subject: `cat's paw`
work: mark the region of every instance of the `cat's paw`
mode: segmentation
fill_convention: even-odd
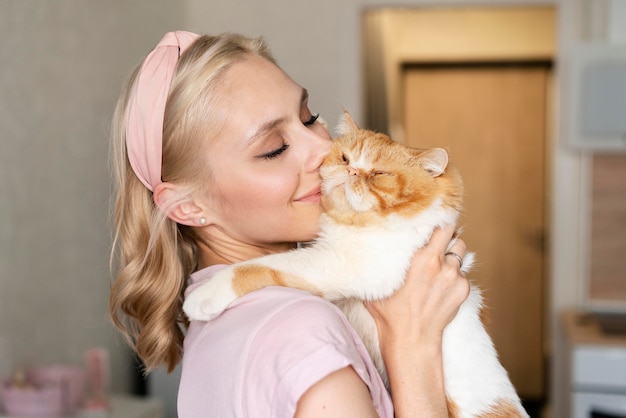
[[[219,316],[237,296],[232,288],[228,270],[219,272],[207,282],[190,292],[185,299],[183,306],[183,310],[190,320],[207,321]]]

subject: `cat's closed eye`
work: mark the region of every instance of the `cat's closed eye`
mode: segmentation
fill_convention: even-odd
[[[342,153],[342,158],[343,162],[348,163],[349,161],[345,154]]]

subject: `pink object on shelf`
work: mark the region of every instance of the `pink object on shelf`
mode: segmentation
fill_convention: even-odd
[[[10,415],[24,417],[35,417],[39,418],[56,417],[75,412],[82,404],[84,398],[85,378],[85,373],[83,369],[78,367],[58,365],[28,369],[25,374],[17,370],[13,380],[4,382],[0,386],[0,398],[4,411]]]
[[[87,386],[88,394],[84,406],[85,411],[106,411],[110,409],[109,400],[110,372],[109,354],[107,349],[96,347],[85,351]]]
[[[39,418],[58,417],[62,415],[63,411],[63,399],[61,386],[49,386],[38,388],[33,386],[25,387],[15,387],[9,382],[4,382],[0,387],[0,394],[4,411],[10,415],[24,417],[35,417]]]
[[[69,413],[74,412],[80,408],[84,400],[85,392],[85,384],[86,376],[83,368],[75,366],[55,365],[40,367],[31,369],[27,372],[28,380],[39,387],[52,386],[59,386],[62,390],[62,395],[63,411]]]

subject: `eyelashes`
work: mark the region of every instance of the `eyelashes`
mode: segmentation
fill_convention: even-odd
[[[274,150],[264,154],[258,156],[258,158],[262,158],[268,160],[270,160],[277,157],[289,148],[289,144],[284,143],[280,148]]]
[[[309,126],[315,123],[318,119],[320,115],[319,113],[316,114],[311,116],[308,120],[303,122],[303,123],[305,126]]]

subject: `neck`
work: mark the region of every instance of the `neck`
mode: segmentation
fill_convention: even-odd
[[[241,242],[213,231],[213,233],[206,233],[200,232],[197,242],[199,253],[199,260],[198,268],[201,269],[212,265],[221,264],[232,264],[275,253],[284,252],[296,248],[297,243],[286,242],[276,243],[251,243]]]

